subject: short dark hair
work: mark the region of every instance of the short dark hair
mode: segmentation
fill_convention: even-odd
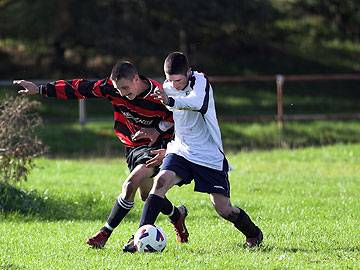
[[[190,67],[189,64],[187,57],[182,53],[180,52],[171,52],[166,58],[164,64],[164,72],[170,75],[181,74],[186,75]]]
[[[111,73],[110,79],[117,81],[124,78],[127,79],[133,79],[134,76],[138,74],[138,72],[136,68],[131,62],[127,61],[118,61],[114,66]]]

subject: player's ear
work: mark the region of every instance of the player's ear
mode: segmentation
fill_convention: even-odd
[[[191,68],[189,68],[187,72],[187,77],[189,78],[191,74]]]
[[[140,79],[139,75],[137,74],[135,74],[132,80],[134,82],[138,82]]]

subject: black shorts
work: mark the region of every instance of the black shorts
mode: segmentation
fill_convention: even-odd
[[[182,179],[177,185],[190,184],[194,178],[195,184],[194,191],[205,193],[218,193],[222,194],[230,199],[230,184],[228,178],[228,162],[224,156],[223,170],[221,171],[210,168],[193,163],[178,155],[172,153],[166,155],[161,166],[161,170],[170,170],[176,173],[176,175]]]
[[[132,148],[128,147],[125,148],[125,154],[128,167],[130,171],[130,172],[134,170],[136,166],[140,164],[144,164],[149,160],[155,156],[155,155],[150,153],[150,151],[155,150],[156,150],[167,147],[166,146],[165,142],[164,144],[160,143],[152,146],[143,145]],[[154,174],[150,177],[153,177],[158,173],[160,169],[158,165],[157,167],[154,167]]]

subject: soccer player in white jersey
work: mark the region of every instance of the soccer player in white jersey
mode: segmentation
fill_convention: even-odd
[[[164,69],[166,80],[163,85],[164,90],[160,89],[154,91],[154,95],[172,111],[175,124],[175,139],[168,144],[165,157],[160,171],[155,178],[154,183],[143,209],[140,225],[153,224],[160,212],[167,191],[175,185],[189,184],[193,179],[195,183],[195,191],[209,194],[212,203],[220,216],[233,223],[235,227],[245,235],[246,239],[245,246],[250,248],[259,246],[263,239],[262,231],[255,225],[243,209],[231,205],[230,198],[230,184],[228,180],[228,163],[223,151],[221,135],[216,116],[212,87],[204,74],[191,70],[186,56],[179,52],[173,52],[168,55],[164,63]],[[185,222],[183,231],[186,231]]]

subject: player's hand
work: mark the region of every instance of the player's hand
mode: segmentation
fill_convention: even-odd
[[[135,133],[132,137],[132,140],[135,141],[142,139],[149,139],[150,141],[148,145],[151,146],[156,142],[160,134],[156,129],[152,128],[141,128],[140,130]]]
[[[166,149],[157,149],[159,150],[154,150],[150,151],[151,154],[155,154],[155,156],[151,159],[146,162],[146,167],[154,167],[159,166],[162,162],[164,158],[166,151]]]
[[[24,80],[14,80],[12,84],[19,85],[24,88],[18,91],[19,94],[28,95],[34,95],[39,93],[39,89],[37,85],[32,82]]]
[[[163,104],[168,105],[169,101],[169,99],[167,95],[164,90],[157,87],[156,87],[153,94],[151,94],[155,99],[160,100]]]

